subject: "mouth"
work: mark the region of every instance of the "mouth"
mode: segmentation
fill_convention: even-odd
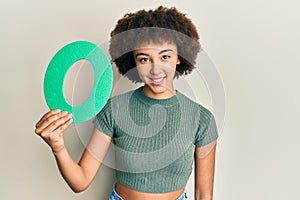
[[[165,78],[166,77],[161,77],[159,78],[150,78],[151,82],[151,84],[155,85],[159,85],[162,84]]]

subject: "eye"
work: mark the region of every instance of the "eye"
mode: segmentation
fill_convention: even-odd
[[[150,59],[145,57],[144,58],[140,58],[139,61],[141,63],[145,63],[150,61]]]
[[[172,56],[167,55],[163,55],[161,59],[163,60],[167,60]]]

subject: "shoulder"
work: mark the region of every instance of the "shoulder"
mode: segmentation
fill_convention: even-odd
[[[200,103],[197,102],[191,99],[182,93],[178,91],[178,95],[177,95],[180,100],[180,101],[184,106],[188,106],[189,108],[194,110],[196,112],[200,114],[198,115],[202,114],[207,117],[212,115],[212,112],[207,108]]]
[[[127,99],[131,99],[130,98],[134,92],[134,90],[113,96],[110,97],[104,106],[101,110],[97,115],[98,116],[103,114],[104,113],[109,114],[107,113],[112,113],[113,111],[117,111],[118,108],[125,105],[126,102],[128,102]]]
[[[113,96],[108,100],[112,101],[116,101],[122,99],[130,98],[136,90],[132,90],[119,94]]]
[[[135,91],[136,90],[133,90],[123,93],[112,96],[111,96],[107,102],[107,106],[117,105],[125,103],[128,99],[129,100]]]
[[[178,95],[179,98],[181,103],[183,112],[186,117],[190,119],[195,122],[196,127],[200,127],[204,128],[209,126],[213,124],[214,126],[215,122],[215,118],[211,110],[200,103],[196,102],[183,94],[179,92]]]

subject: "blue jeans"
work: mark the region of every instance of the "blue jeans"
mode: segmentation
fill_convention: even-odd
[[[110,200],[123,200],[122,197],[117,194],[116,189],[116,184],[114,184],[112,193],[109,199]],[[186,191],[184,191],[184,193],[178,198],[176,199],[179,200],[185,200],[189,199],[187,197]]]

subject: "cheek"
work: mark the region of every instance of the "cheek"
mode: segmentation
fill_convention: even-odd
[[[173,71],[171,72],[175,73],[177,67],[177,63],[178,62],[174,61],[170,63],[169,63],[168,67],[168,71]]]
[[[176,71],[176,67],[172,66],[164,66],[162,69],[164,74],[167,75],[167,79],[171,80],[171,78],[172,80],[174,76]]]
[[[140,78],[144,79],[142,78],[147,76],[148,74],[149,76],[150,70],[151,68],[149,66],[145,65],[141,66],[137,66],[137,70],[140,77]]]
[[[175,75],[176,71],[175,69],[169,69],[167,73],[168,75],[168,77],[169,79],[173,79]]]

